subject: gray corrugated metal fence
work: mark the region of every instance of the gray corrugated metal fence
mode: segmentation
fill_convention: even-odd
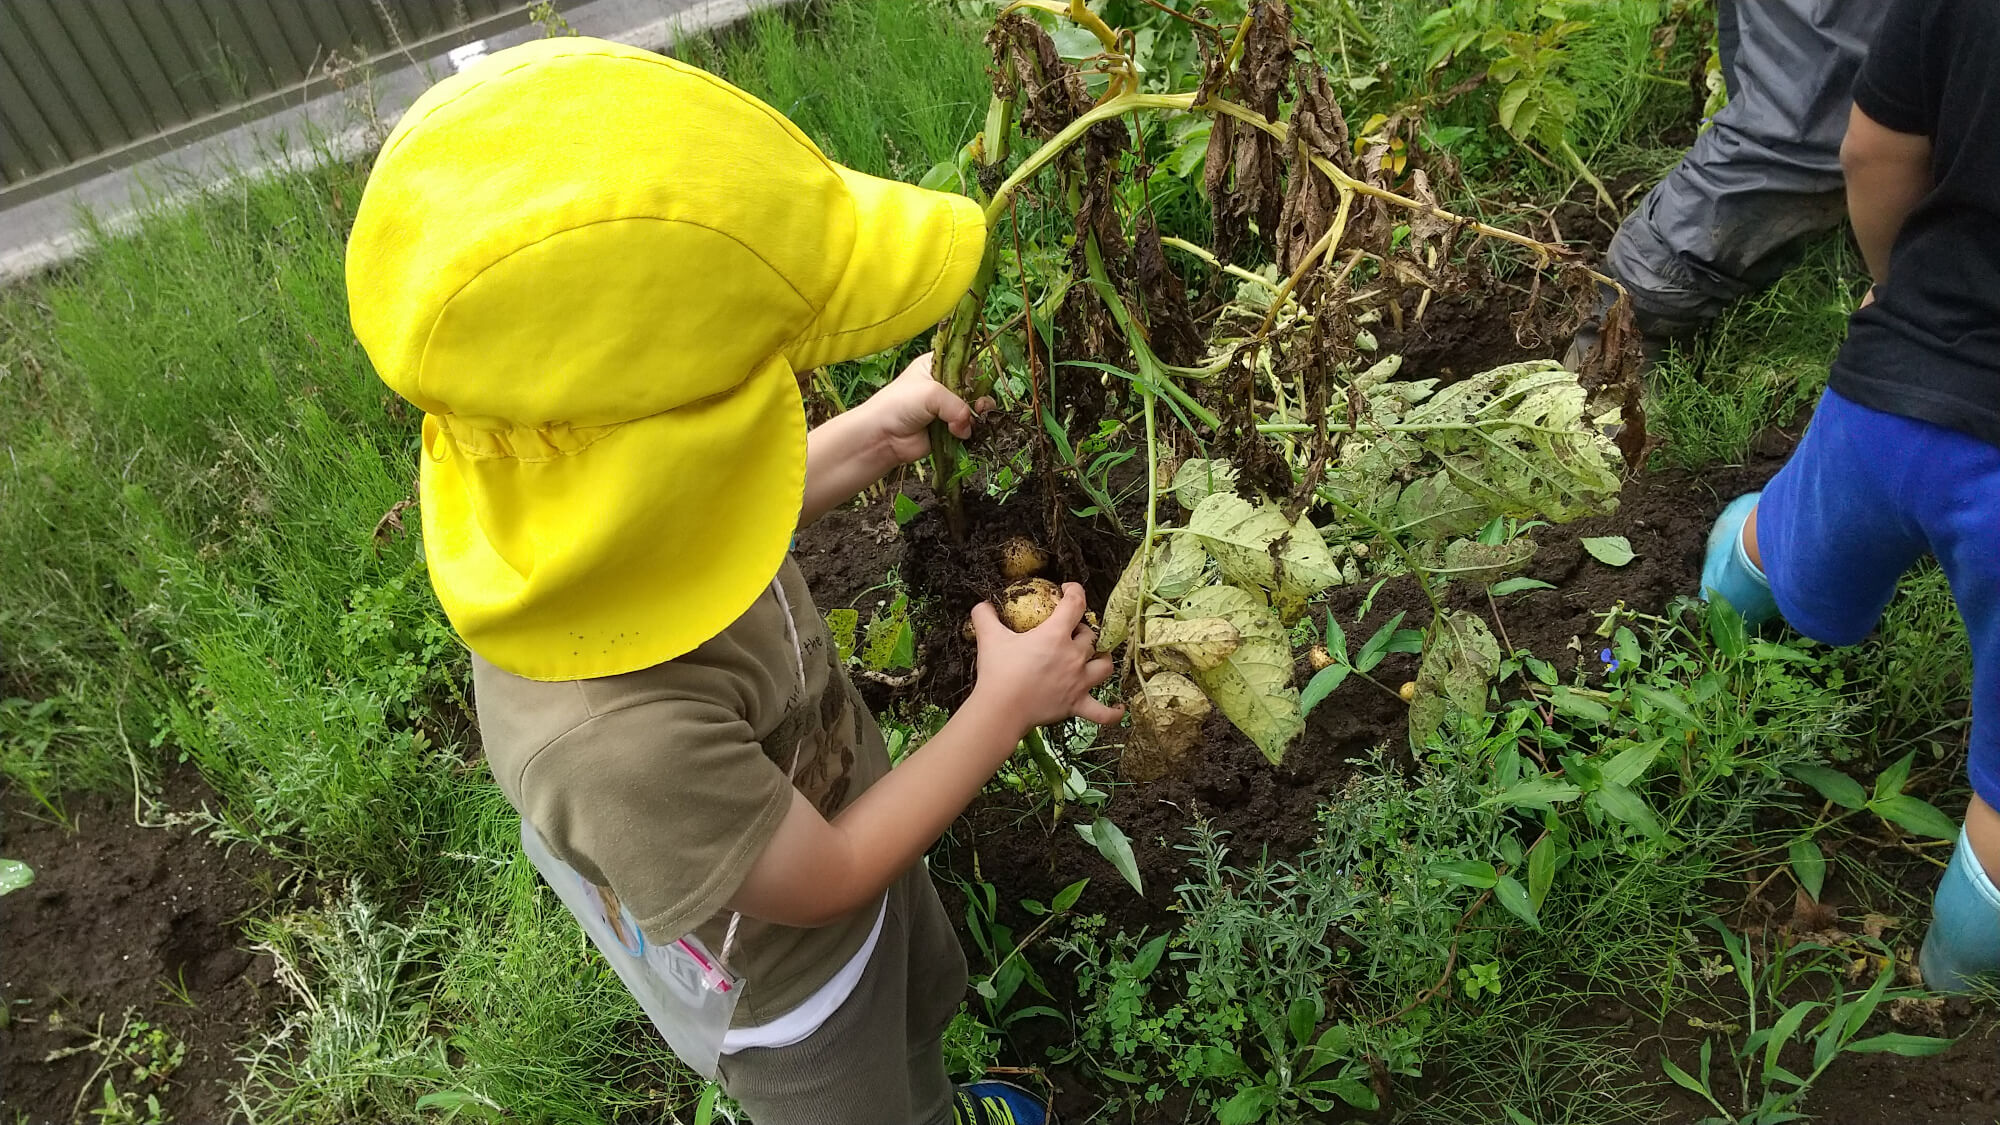
[[[334,67],[349,64],[394,64],[450,39],[471,40],[503,23],[519,25],[526,0],[0,0],[0,189],[13,196],[58,188],[123,157],[134,157],[252,117],[329,78]]]

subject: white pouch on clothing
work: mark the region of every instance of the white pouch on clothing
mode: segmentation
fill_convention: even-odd
[[[667,944],[650,942],[622,904],[613,910],[597,887],[573,868],[551,854],[532,825],[522,821],[522,845],[529,860],[579,922],[678,1058],[706,1079],[715,1078],[723,1041],[729,1029],[743,985],[692,933]]]

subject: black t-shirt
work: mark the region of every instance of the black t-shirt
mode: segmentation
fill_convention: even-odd
[[[1893,246],[1889,275],[1874,304],[1854,313],[1846,341],[1832,367],[1830,383],[1841,395],[1872,408],[1956,429],[2000,446],[2000,0],[1894,0],[1856,82],[1854,101],[1867,116],[1893,131],[1931,137],[1934,188],[1908,217]]]

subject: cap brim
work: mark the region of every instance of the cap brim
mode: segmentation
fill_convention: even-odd
[[[839,168],[855,204],[856,237],[847,270],[812,326],[786,353],[799,372],[875,353],[902,343],[944,318],[971,285],[985,250],[987,232],[983,210],[972,200],[961,195],[932,191]]]
[[[436,417],[426,418],[421,486],[426,558],[440,603],[469,648],[506,671],[534,680],[566,680],[626,673],[676,658],[719,634],[746,611],[779,570],[797,525],[805,476],[806,420],[794,377],[782,359],[774,359],[731,392],[609,429],[572,452],[546,456],[483,456]]]

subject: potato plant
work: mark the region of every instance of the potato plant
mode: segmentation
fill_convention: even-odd
[[[1133,777],[1157,777],[1188,753],[1211,709],[1218,709],[1276,762],[1305,727],[1287,630],[1327,588],[1390,572],[1419,573],[1428,592],[1452,577],[1492,581],[1525,562],[1532,546],[1469,538],[1496,516],[1557,522],[1611,509],[1626,459],[1644,449],[1622,297],[1599,350],[1580,374],[1546,362],[1511,365],[1455,383],[1398,380],[1399,358],[1378,355],[1377,332],[1421,321],[1437,299],[1475,293],[1491,283],[1491,250],[1503,247],[1534,274],[1527,310],[1516,315],[1516,335],[1555,339],[1610,282],[1560,247],[1443,210],[1428,172],[1410,157],[1416,113],[1376,121],[1357,139],[1318,63],[1292,33],[1286,4],[1265,0],[1230,27],[1183,15],[1202,62],[1195,90],[1153,90],[1130,32],[1111,27],[1079,2],[1019,0],[991,28],[993,94],[982,131],[931,182],[958,180],[985,205],[993,235],[974,287],[936,337],[939,378],[966,392],[1012,377],[1039,422],[1061,413],[1101,414],[1110,394],[1135,397],[1143,421],[1146,491],[1143,531],[1104,617],[1103,646],[1122,649],[1134,727],[1123,764]],[[1482,623],[1438,607],[1411,702],[1414,736],[1428,735],[1457,710],[1482,710],[1499,651]],[[1149,199],[1151,137],[1181,138],[1173,157],[1193,169],[1191,120],[1207,129],[1199,157],[1211,228],[1207,246],[1163,235]],[[955,529],[961,453],[941,431],[935,473]],[[1039,424],[1036,466],[1058,514],[1054,461]],[[1163,489],[1180,502],[1182,523],[1161,512]],[[1097,53],[1058,47],[1086,31]],[[1056,518],[1048,531],[1059,552],[1066,532]],[[1096,381],[1058,373],[1066,367],[1096,372]],[[989,311],[1006,307],[1014,313],[989,326]],[[1196,454],[1174,469],[1175,450]]]

